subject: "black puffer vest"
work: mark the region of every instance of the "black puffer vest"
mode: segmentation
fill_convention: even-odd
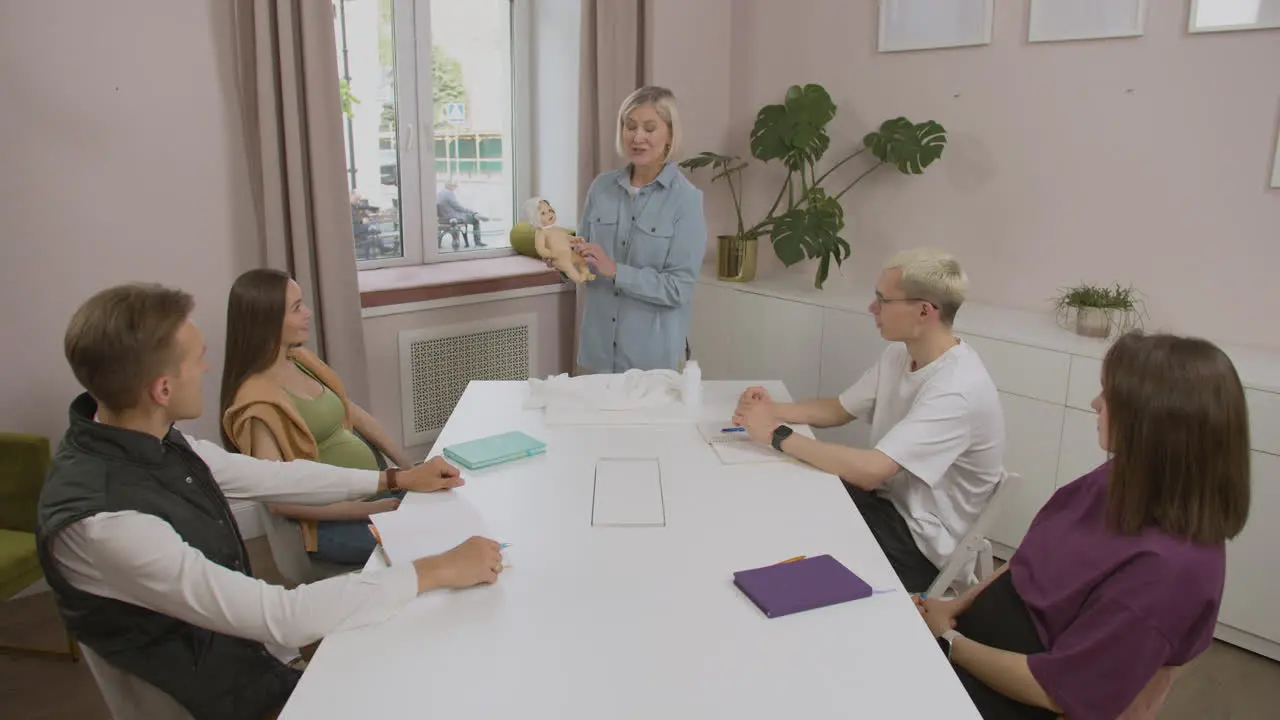
[[[199,720],[267,718],[283,706],[301,674],[278,661],[259,642],[223,635],[135,605],[79,591],[62,577],[51,553],[51,538],[70,524],[98,513],[132,511],[153,515],[169,523],[182,539],[217,564],[247,575],[252,571],[233,513],[207,466],[174,428],[164,439],[95,422],[96,402],[85,393],[71,404],[70,426],[54,458],[40,497],[37,532],[40,561],[70,634],[108,662],[168,693]]]

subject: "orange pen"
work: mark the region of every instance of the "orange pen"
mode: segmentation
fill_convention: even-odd
[[[799,555],[801,556],[796,556],[780,562],[775,564],[785,564],[795,562],[806,559],[806,555]]]
[[[368,528],[377,543],[375,550],[380,556],[383,561],[387,566],[391,566],[391,561],[383,545],[379,534],[376,528],[373,524],[369,524]]]

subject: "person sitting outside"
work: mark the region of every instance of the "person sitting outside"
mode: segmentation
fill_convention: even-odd
[[[461,204],[457,197],[456,192],[459,186],[455,180],[449,180],[437,194],[437,219],[443,225],[447,225],[453,220],[471,226],[471,239],[475,247],[484,247],[487,245],[482,242],[480,232],[480,222],[489,219]]]

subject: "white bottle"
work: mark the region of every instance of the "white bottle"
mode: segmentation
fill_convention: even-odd
[[[702,381],[702,375],[700,367],[696,360],[688,360],[685,365],[683,375],[682,399],[684,404],[692,409],[699,406],[701,401]]]

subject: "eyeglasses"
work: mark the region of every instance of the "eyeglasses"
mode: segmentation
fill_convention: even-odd
[[[933,302],[923,298],[885,298],[877,292],[875,295],[874,304],[878,306],[898,302],[925,302],[936,310],[939,307]]]

